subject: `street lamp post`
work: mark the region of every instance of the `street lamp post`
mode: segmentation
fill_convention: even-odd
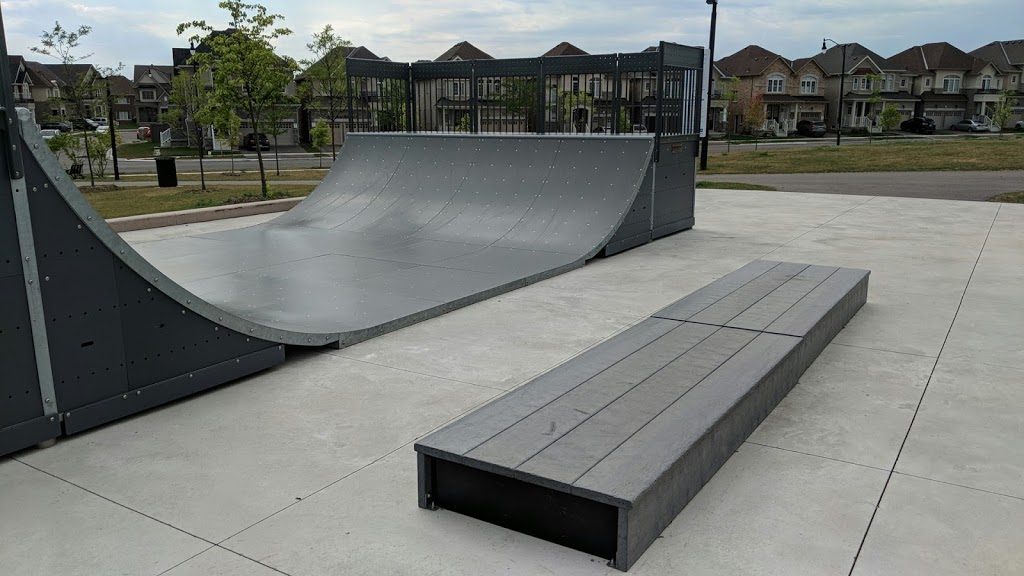
[[[120,176],[119,167],[118,163],[115,118],[113,107],[114,101],[112,95],[110,84],[112,79],[113,73],[107,75],[106,84],[106,96],[108,112],[108,124],[109,128],[114,175],[115,181],[120,181]]]
[[[711,101],[712,97],[714,60],[714,54],[716,27],[717,11],[718,0],[706,0],[707,4],[712,6],[712,10],[710,27],[709,50],[709,63],[707,93],[707,111],[705,131],[703,138],[700,160],[700,170],[706,170],[707,166],[709,147],[709,136],[713,121]]]
[[[837,128],[836,145],[840,147],[841,139],[841,133],[843,125],[844,108],[843,107],[844,102],[845,82],[846,62],[847,48],[850,44],[840,44],[831,39],[825,38],[822,44],[822,53],[827,50],[826,42],[831,42],[836,46],[840,48],[842,53],[842,60],[838,110],[837,117]]]

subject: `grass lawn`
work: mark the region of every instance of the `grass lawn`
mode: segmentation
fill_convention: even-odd
[[[81,189],[84,195],[103,218],[111,218],[225,205],[264,200],[261,196],[259,186],[236,186],[208,187],[208,192],[201,192],[199,186],[180,186],[176,188],[140,187],[121,188],[105,184],[94,189],[86,187]],[[275,199],[305,196],[315,187],[310,185],[280,185],[271,187],[271,197],[265,199]]]
[[[729,154],[712,154],[709,158],[709,168],[704,174],[761,174],[845,172],[930,171],[963,170],[1007,170],[1024,168],[1024,136],[1009,136],[949,141],[919,140],[911,141],[902,140],[887,142],[880,140],[872,144],[778,150],[733,152]]]
[[[1008,203],[1020,203],[1024,204],[1024,190],[1019,192],[1015,192],[1000,194],[992,197],[988,201]]]
[[[122,144],[118,146],[118,152],[119,158],[148,158],[154,156],[154,145],[152,141],[142,141],[128,144]],[[160,148],[160,156],[188,157],[198,157],[198,148],[176,147],[169,147],[165,148]],[[217,151],[214,157],[234,155],[240,155],[236,152],[232,152],[224,153]]]
[[[696,188],[715,189],[750,190],[775,191],[778,189],[772,186],[735,182],[723,182],[701,181],[696,181]]]
[[[267,171],[267,181],[290,180],[322,180],[328,172],[328,168],[320,169],[298,169],[282,170],[281,175],[277,176],[275,171],[271,166]],[[239,171],[233,174],[217,170],[206,170],[205,175],[207,182],[218,181],[259,181],[259,170],[249,171]],[[121,174],[122,181],[155,181],[157,177],[155,173],[145,174]],[[178,182],[200,182],[200,174],[196,172],[182,173],[178,172]],[[102,179],[96,178],[105,182],[114,182],[111,176],[107,176]]]

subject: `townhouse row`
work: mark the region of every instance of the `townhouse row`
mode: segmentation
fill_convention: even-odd
[[[790,60],[757,45],[748,46],[715,62],[712,72],[712,131],[740,132],[747,124],[745,116],[752,102],[761,98],[765,119],[763,128],[776,127],[783,132],[795,130],[797,123],[803,120],[825,121],[832,128],[841,124],[845,128],[869,128],[878,126],[880,113],[886,105],[896,106],[904,120],[914,116],[931,118],[939,129],[947,129],[963,119],[974,119],[988,124],[1004,92],[1009,92],[1017,102],[1005,126],[1011,126],[1024,115],[1024,40],[993,41],[968,53],[946,42],[931,43],[912,47],[886,58],[857,43],[835,46],[815,56]]]

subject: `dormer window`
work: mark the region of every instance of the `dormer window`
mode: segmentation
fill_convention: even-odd
[[[766,93],[771,94],[780,94],[785,92],[785,78],[780,74],[773,74],[768,77],[767,82]]]
[[[815,95],[818,91],[817,85],[818,81],[817,77],[812,75],[808,75],[801,78],[800,87],[800,93],[807,95]]]

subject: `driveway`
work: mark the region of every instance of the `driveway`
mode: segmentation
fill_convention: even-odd
[[[960,171],[849,173],[720,175],[697,175],[697,180],[736,182],[771,186],[781,191],[876,196],[985,201],[996,194],[1024,191],[1024,170],[1010,171]]]

